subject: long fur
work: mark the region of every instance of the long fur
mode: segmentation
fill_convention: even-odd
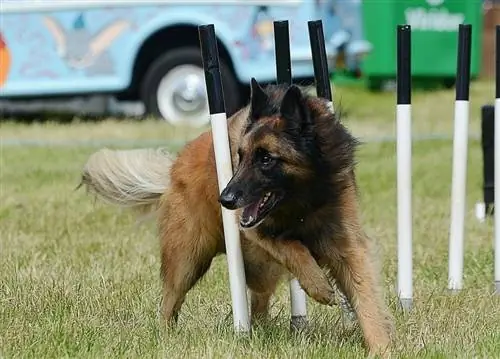
[[[151,211],[155,209],[159,199],[170,185],[170,170],[175,157],[163,148],[154,149],[152,148],[125,150],[112,150],[105,148],[92,154],[83,168],[80,186],[85,186],[89,193],[93,194],[107,203],[121,207],[131,208],[140,212]]]
[[[162,311],[165,321],[171,325],[175,324],[186,294],[209,269],[214,257],[226,252],[221,211],[221,205],[228,209],[235,209],[240,218],[249,207],[255,222],[240,232],[247,287],[250,291],[252,321],[266,318],[269,313],[270,298],[288,271],[295,277],[309,297],[322,304],[331,305],[337,302],[333,282],[348,300],[343,303],[344,311],[349,313],[353,310],[364,335],[366,347],[371,354],[389,355],[393,321],[384,302],[375,255],[371,250],[371,242],[362,227],[358,204],[354,154],[357,141],[332,112],[325,100],[303,94],[297,87],[268,86],[264,91],[252,78],[251,103],[227,119],[232,159],[235,173],[220,196],[218,184],[212,133],[207,131],[188,143],[175,157],[162,149],[146,149],[122,151],[101,150],[91,156],[84,168],[82,182],[89,190],[108,203],[135,208],[154,207],[158,217],[158,234],[161,245],[161,275],[163,284]],[[270,192],[272,201],[282,196],[269,213],[258,219],[260,200]]]

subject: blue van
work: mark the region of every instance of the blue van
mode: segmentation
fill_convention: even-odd
[[[297,80],[312,81],[313,75],[307,21],[322,18],[329,58],[334,59],[341,44],[349,38],[335,10],[336,1],[303,0],[254,1],[250,0],[189,1],[179,0],[149,1],[111,0],[2,0],[0,11],[0,99],[33,99],[103,94],[112,94],[117,100],[142,101],[147,112],[172,124],[204,125],[208,120],[208,114],[197,27],[202,24],[214,24],[216,30],[227,109],[230,115],[247,100],[249,80],[253,77],[262,82],[274,82],[276,77],[274,51],[273,20],[289,20],[293,77]],[[351,42],[351,50],[357,54],[369,51],[370,45],[358,38]],[[350,12],[361,17],[359,6]],[[353,5],[361,1],[349,0]]]

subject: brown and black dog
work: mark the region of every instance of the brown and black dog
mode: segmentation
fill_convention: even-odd
[[[127,151],[100,150],[91,156],[84,169],[82,182],[93,192],[109,202],[124,206],[151,208],[157,212],[161,247],[161,272],[163,280],[163,316],[169,322],[175,322],[186,294],[208,270],[214,257],[225,252],[225,246],[220,205],[238,212],[247,285],[250,290],[252,320],[267,315],[270,298],[282,278],[289,272],[296,277],[307,294],[319,303],[332,305],[335,301],[334,283],[348,299],[363,332],[366,344],[371,354],[389,354],[393,319],[384,303],[378,271],[371,250],[371,242],[364,233],[359,217],[354,154],[358,143],[336,117],[325,100],[308,94],[297,86],[268,86],[263,88],[252,78],[250,104],[237,112],[228,120],[231,149],[233,156],[234,176],[219,196],[212,133],[207,131],[186,145],[176,158],[161,150],[144,149]]]

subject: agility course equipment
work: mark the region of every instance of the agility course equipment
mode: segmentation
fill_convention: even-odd
[[[277,81],[278,84],[292,85],[291,57],[290,53],[289,24],[287,20],[282,21],[274,21],[273,24],[274,28],[275,50]],[[289,286],[291,310],[291,327],[295,329],[303,328],[307,323],[307,305],[306,296],[297,279],[293,277],[290,281]]]
[[[219,191],[221,193],[232,177],[233,173],[227,122],[222,83],[219,66],[219,59],[214,24],[199,26],[199,36],[209,107],[211,125],[214,141],[214,148]],[[228,267],[234,326],[236,332],[248,332],[250,328],[250,322],[246,289],[246,282],[239,230],[235,212],[228,210],[221,206]]]
[[[412,250],[411,160],[411,28],[407,25],[397,25],[397,98],[396,111],[397,133],[397,159],[398,255],[398,295],[401,306],[407,310],[411,309],[413,297]],[[458,29],[457,63],[454,120],[451,208],[449,236],[448,289],[455,293],[463,288],[464,256],[464,232],[466,201],[466,189],[469,111],[470,68],[471,64],[471,24],[459,24]],[[493,161],[492,149],[496,152],[500,151],[500,141],[494,141],[494,146],[490,145],[493,140],[487,136],[500,137],[500,126],[495,126],[492,132],[492,123],[487,123],[486,118],[493,117],[491,106],[482,106],[483,149],[485,162],[483,191],[485,203],[481,203],[476,206],[476,214],[480,220],[486,212],[490,211],[493,200],[492,187],[500,186],[500,156],[494,156],[494,177],[491,168]],[[500,295],[500,211],[495,211],[494,268],[494,285],[496,293]],[[500,121],[500,59],[499,55],[500,45],[500,26],[496,26],[496,79],[494,117],[494,122]],[[498,198],[494,198],[495,208]]]
[[[500,295],[500,211],[495,211],[494,216],[494,227],[495,231],[494,238],[494,282],[496,293]],[[496,25],[495,54],[496,57],[495,62],[495,79],[496,83],[495,90],[495,102],[494,107],[495,111],[495,115],[494,119],[496,124],[500,119],[500,26]],[[494,135],[495,140],[494,143],[494,150],[495,154],[494,159],[494,188],[500,188],[500,156],[497,154],[500,154],[500,126],[495,126]],[[495,208],[498,208],[497,204],[500,202],[500,196],[496,196],[494,200]]]
[[[496,294],[500,294],[500,211],[495,210],[499,206],[500,196],[495,196],[495,190],[500,187],[500,146],[500,126],[495,125],[500,119],[500,25],[496,25],[495,32],[495,100],[493,105],[483,105],[481,109],[481,136],[483,159],[483,202],[476,203],[476,218],[483,223],[488,215],[493,215],[494,225],[494,285]]]
[[[316,91],[317,96],[328,100],[332,111],[335,112],[334,109],[331,86],[329,75],[328,63],[324,39],[323,26],[321,20],[308,21],[308,27],[312,58],[315,77]],[[350,320],[355,320],[355,314],[350,304],[345,296],[340,292],[340,304],[344,312]]]
[[[397,30],[397,102],[396,106],[397,136],[397,182],[398,230],[398,295],[402,308],[408,310],[412,308],[413,294],[412,252],[412,230],[411,173],[412,169],[411,164],[412,157],[411,148],[411,27],[407,25],[398,25]],[[471,24],[460,24],[458,30],[458,45],[456,95],[455,104],[453,150],[453,162],[450,229],[449,238],[449,273],[448,288],[452,290],[458,290],[462,289],[463,269],[463,258],[466,187],[468,136],[471,39]]]
[[[199,26],[199,36],[202,56],[213,137],[219,189],[221,193],[233,175],[227,124],[227,117],[225,109],[219,66],[219,59],[214,24]],[[250,330],[250,324],[246,291],[246,280],[244,270],[239,231],[234,211],[229,211],[222,207],[224,233],[227,250],[227,258],[233,313],[234,330],[246,332]],[[323,97],[329,100],[333,111],[332,100],[324,38],[321,20],[309,22],[309,30],[312,41],[311,46],[314,59],[314,71],[318,92]],[[274,28],[277,84],[292,84],[289,30],[288,21],[273,21]],[[306,296],[297,279],[292,278],[289,284],[291,308],[291,327],[299,329],[305,326],[307,322],[307,305]],[[343,305],[344,309],[351,312],[347,302],[344,297]]]
[[[413,295],[412,268],[412,200],[411,196],[412,180],[412,155],[411,148],[412,144],[411,125],[411,27],[407,25],[397,25],[397,94],[396,115],[397,137],[397,227],[398,261],[397,285],[400,304],[404,310],[410,310],[412,306]]]
[[[448,288],[453,291],[461,290],[463,286],[464,233],[466,198],[467,156],[468,145],[469,103],[470,71],[471,55],[471,31],[472,29],[470,24],[460,24],[458,31],[457,78],[456,81],[456,92],[454,120],[453,153],[452,187],[451,198],[451,214],[449,238],[449,267]]]
[[[483,158],[483,184],[482,188],[483,194],[483,202],[477,202],[475,210],[477,219],[481,222],[485,222],[486,216],[494,214],[494,169],[495,167],[494,163],[495,159],[494,153],[495,125],[495,105],[488,105],[490,104],[481,106],[481,143]]]
[[[321,20],[316,20],[314,21],[309,21],[308,24],[309,37],[310,41],[313,66],[315,76],[316,90],[317,96],[328,100],[333,107],[330,79],[329,76],[328,62],[326,52],[322,22]]]
[[[411,25],[397,25],[397,92],[396,97],[397,151],[397,236],[398,248],[397,287],[400,305],[405,310],[411,310],[413,303],[412,185],[411,72]],[[464,234],[468,137],[470,73],[471,59],[471,24],[460,24],[458,28],[458,40],[453,149],[453,162],[449,245],[448,288],[453,291],[461,290],[463,285]],[[232,176],[231,155],[228,141],[227,118],[224,107],[224,100],[218,64],[218,55],[213,24],[199,27],[200,39],[209,103],[220,190],[221,192]],[[226,242],[235,330],[248,331],[250,327],[245,287],[246,287],[238,229],[233,212],[223,209],[224,236]],[[309,32],[317,95],[329,100],[333,110],[333,105],[324,38],[321,20],[308,22]],[[288,21],[274,21],[277,83],[292,84],[292,79]],[[290,283],[291,319],[292,327],[299,327],[307,322],[306,295],[295,278]],[[500,292],[500,210],[495,215],[495,272],[494,276],[496,291]],[[500,26],[497,26],[495,121],[500,120],[499,42]],[[500,185],[500,156],[495,156],[495,187]],[[500,126],[495,126],[495,136],[500,136]],[[495,151],[500,151],[500,141],[495,141]],[[351,311],[346,301],[343,306],[344,311]]]

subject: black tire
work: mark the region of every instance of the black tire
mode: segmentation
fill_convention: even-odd
[[[162,78],[173,69],[181,65],[189,64],[197,66],[203,69],[200,49],[196,47],[187,47],[183,48],[179,48],[168,51],[153,61],[147,70],[140,85],[140,96],[143,103],[148,114],[158,118],[163,118],[158,105],[157,96],[157,91]],[[225,100],[226,110],[227,115],[230,116],[238,110],[241,104],[241,95],[239,89],[239,84],[234,74],[230,68],[221,57],[220,59],[220,69]]]

